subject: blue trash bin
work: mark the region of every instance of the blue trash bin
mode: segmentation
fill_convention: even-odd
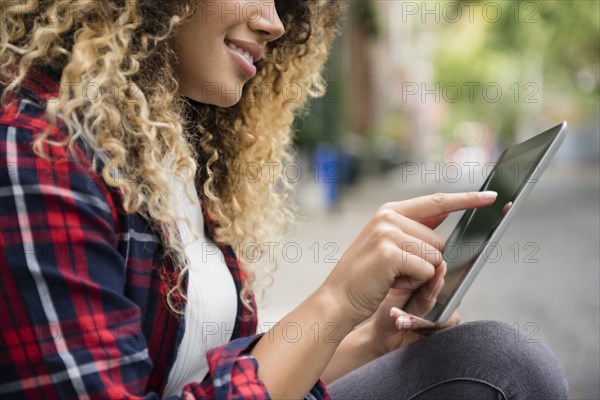
[[[313,154],[315,177],[318,185],[322,186],[325,197],[325,203],[328,211],[334,209],[338,200],[338,187],[340,172],[339,151],[332,146],[326,143],[318,145]]]

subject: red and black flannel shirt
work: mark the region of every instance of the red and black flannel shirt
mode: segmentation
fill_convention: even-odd
[[[156,233],[139,214],[124,213],[122,193],[106,185],[99,172],[103,163],[97,164],[96,154],[78,140],[71,153],[62,146],[43,145],[49,160],[37,156],[32,149],[32,141],[45,130],[50,129],[52,139],[59,140],[66,138],[66,129],[50,125],[43,115],[46,104],[60,94],[57,75],[45,70],[31,72],[17,95],[10,94],[8,105],[0,111],[0,399],[40,398],[57,399],[115,398],[160,398],[183,335],[185,321],[175,318],[166,307],[165,296],[167,288],[160,274],[174,275],[172,266],[162,257],[163,249]],[[251,315],[238,299],[238,315],[231,342],[207,352],[209,373],[203,382],[190,382],[180,395],[183,399],[226,398],[270,398],[257,373],[257,361],[246,352],[258,340],[256,312]],[[245,276],[230,246],[218,244],[234,279],[239,294]],[[319,380],[307,398],[329,398],[327,391]],[[205,232],[210,239],[216,223],[205,214]]]

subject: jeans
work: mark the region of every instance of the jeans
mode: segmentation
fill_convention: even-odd
[[[568,399],[569,395],[566,377],[555,355],[546,345],[522,332],[517,331],[505,323],[494,321],[480,321],[462,324],[436,333],[410,345],[387,354],[332,382],[328,387],[333,400],[357,399],[364,400],[408,399],[412,400],[449,399],[498,399]]]

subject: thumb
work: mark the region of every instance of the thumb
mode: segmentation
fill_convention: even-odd
[[[390,310],[390,317],[394,319],[396,328],[400,331],[411,331],[419,329],[430,328],[434,327],[435,325],[431,323],[420,318],[418,318],[396,307],[392,307]]]

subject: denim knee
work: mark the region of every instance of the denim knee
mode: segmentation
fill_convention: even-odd
[[[499,374],[505,377],[505,393],[510,398],[569,399],[568,384],[563,370],[554,353],[543,342],[518,328],[499,321],[477,321],[462,324],[432,336],[441,335],[438,340],[447,340],[447,345],[452,345],[452,342],[464,344],[470,350],[471,356],[463,359],[467,362],[485,363],[491,367],[497,369]]]

